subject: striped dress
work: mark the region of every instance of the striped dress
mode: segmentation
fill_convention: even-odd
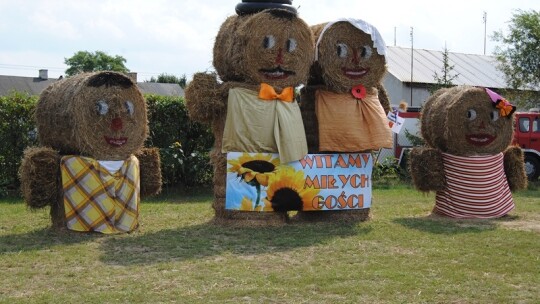
[[[433,212],[455,218],[493,218],[500,217],[511,211],[514,207],[514,203],[504,170],[503,153],[485,156],[470,156],[464,157],[443,153],[443,162],[447,185],[446,189],[442,191],[438,191],[436,195],[436,204]]]

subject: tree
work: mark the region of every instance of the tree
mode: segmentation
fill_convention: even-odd
[[[515,90],[522,90],[521,102],[524,98],[529,100],[528,105],[534,105],[529,101],[540,100],[540,59],[540,18],[540,11],[531,10],[527,11],[517,10],[510,21],[507,36],[501,31],[494,32],[492,39],[503,44],[496,47],[494,53],[500,64],[499,68],[505,75],[507,83]]]
[[[452,75],[452,72],[455,66],[450,64],[449,57],[449,51],[445,45],[443,53],[443,65],[441,71],[442,75],[440,75],[435,71],[433,76],[436,83],[429,88],[430,93],[433,93],[439,89],[443,88],[447,88],[455,86],[452,81],[457,78],[459,74]]]
[[[130,72],[125,66],[126,59],[121,56],[117,55],[113,57],[101,51],[97,51],[94,53],[86,51],[79,51],[69,58],[65,58],[64,63],[70,67],[65,72],[67,76],[72,76],[82,72],[106,71],[115,71],[125,73]]]
[[[174,76],[176,75],[170,75],[165,73],[161,73],[156,79],[152,76],[149,82],[164,83],[175,83],[179,84],[182,88],[185,88],[187,81],[186,75],[184,74],[180,77]]]

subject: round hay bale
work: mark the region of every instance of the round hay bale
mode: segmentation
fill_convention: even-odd
[[[306,135],[306,139],[308,147],[308,153],[315,153],[319,152],[319,141],[318,122],[315,110],[315,97],[316,87],[309,85],[301,88],[300,99],[300,106],[302,117],[303,122]]]
[[[487,155],[503,152],[511,143],[513,132],[513,116],[499,117],[499,110],[494,107],[494,103],[483,88],[467,86],[459,86],[438,91],[426,102],[422,115],[421,132],[428,145],[447,153],[460,156]]]
[[[245,18],[234,16],[230,16],[222,24],[215,39],[215,42],[213,48],[213,65],[217,73],[222,81],[235,81],[242,82],[244,79],[244,73],[239,68],[239,62],[232,60],[235,59],[241,59],[241,56],[235,56],[234,52],[237,51],[233,47],[238,25],[245,21]]]
[[[157,148],[143,148],[134,155],[139,159],[140,169],[140,195],[142,198],[160,193],[161,191],[162,182],[161,167],[159,149]]]
[[[21,165],[19,169],[19,176],[21,183],[21,192],[26,203],[30,208],[35,209],[41,208],[48,206],[57,201],[61,192],[61,183],[59,179],[60,175],[60,156],[57,151],[47,147],[33,147],[25,149]]]
[[[34,147],[25,149],[23,159],[19,169],[19,173],[21,184],[21,192],[26,203],[31,209],[36,209],[50,206],[50,216],[54,228],[60,228],[65,227],[65,219],[64,206],[62,196],[63,192],[60,171],[60,156],[58,152],[48,147]]]
[[[528,183],[527,175],[526,175],[524,163],[524,156],[523,152],[519,146],[511,146],[505,151],[504,156],[504,169],[508,179],[511,191],[515,191],[525,189],[527,189]]]
[[[141,148],[148,133],[148,126],[145,101],[136,84],[126,75],[114,72],[97,72],[80,74],[55,83],[46,89],[41,95],[36,108],[36,118],[39,140],[41,144],[59,150],[61,154],[78,154],[104,160],[123,160]]]
[[[285,10],[277,9],[269,9],[256,14],[230,17],[223,23],[217,36],[214,48],[214,64],[221,79],[225,81],[232,81],[245,82],[257,85],[264,82],[278,88],[291,86],[295,87],[306,82],[314,55],[314,43],[313,36],[307,24],[295,14]]]
[[[192,81],[188,84],[185,91],[185,95],[186,105],[189,116],[192,120],[207,124],[212,122],[217,117],[219,117],[224,110],[225,105],[218,94],[219,92],[219,85],[217,81],[217,75],[212,73],[211,74],[203,73],[195,73]]]
[[[322,79],[329,90],[338,93],[346,93],[350,92],[352,87],[361,84],[366,88],[373,87],[377,87],[381,82],[386,71],[385,56],[380,54],[384,50],[378,50],[372,34],[371,35],[361,30],[347,21],[339,21],[329,25],[326,23],[313,26],[311,28],[314,33],[317,43],[316,47],[317,53],[316,55],[318,68],[311,69],[315,73],[320,72],[322,75],[312,75],[311,78],[316,82],[317,79]],[[377,30],[373,27],[371,27],[372,32]]]
[[[431,148],[420,147],[416,147],[411,150],[409,157],[408,167],[413,183],[417,190],[424,192],[445,190],[446,185],[446,178],[443,168],[443,160],[442,155],[439,150]]]

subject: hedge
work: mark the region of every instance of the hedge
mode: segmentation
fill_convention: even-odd
[[[209,128],[189,120],[186,107],[183,98],[152,95],[144,95],[147,100],[150,134],[145,146],[159,147],[161,156],[163,181],[165,187],[172,185],[194,186],[207,185],[211,182],[213,172],[209,160],[209,152],[213,145],[214,139]]]
[[[18,176],[17,172],[22,158],[23,150],[28,146],[36,144],[36,138],[35,125],[33,119],[33,113],[38,97],[18,92],[13,92],[6,96],[0,96],[0,196],[17,191],[19,186]]]

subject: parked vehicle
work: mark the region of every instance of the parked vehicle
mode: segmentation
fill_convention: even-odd
[[[420,116],[420,108],[416,107],[410,107],[404,112],[399,112],[398,115],[404,119],[403,125],[399,134],[393,134],[394,138],[393,155],[398,161],[398,165],[403,169],[401,170],[407,171],[408,154],[413,147],[418,144],[414,142],[411,138],[408,138],[407,133],[411,135],[416,137],[421,138],[420,129],[420,124],[419,120]]]
[[[519,145],[522,149],[524,153],[525,169],[529,180],[537,180],[540,174],[540,112],[536,111],[532,111],[528,112],[519,112],[515,114],[515,123],[513,144]]]

